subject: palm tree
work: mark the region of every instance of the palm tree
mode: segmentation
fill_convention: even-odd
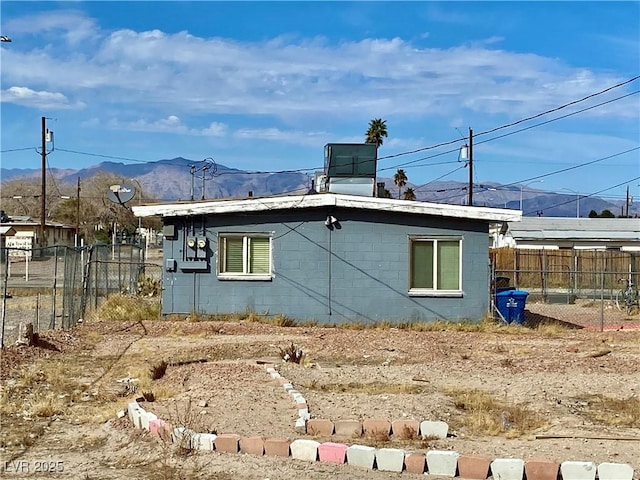
[[[383,138],[388,136],[387,130],[386,121],[379,118],[377,118],[370,121],[365,140],[366,143],[375,143],[377,147],[381,146],[383,143]]]
[[[402,188],[406,185],[408,179],[407,178],[405,171],[402,169],[398,169],[395,175],[394,176],[394,183],[398,188],[398,199],[402,198],[401,197],[401,192]]]
[[[416,199],[416,197],[415,192],[413,188],[408,188],[404,190],[404,195],[403,195],[405,200],[410,200],[415,201]]]

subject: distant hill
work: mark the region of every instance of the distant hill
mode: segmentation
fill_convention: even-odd
[[[101,172],[106,172],[123,177],[123,181],[134,179],[142,186],[144,194],[161,201],[189,200],[192,186],[194,199],[202,199],[202,171],[197,171],[192,178],[190,165],[203,165],[196,161],[179,157],[140,164],[128,164],[113,162],[105,162],[79,170],[67,169],[50,169],[57,181],[75,185],[77,178],[88,179]],[[256,196],[263,196],[286,193],[304,193],[311,188],[311,177],[301,173],[252,173],[215,164],[215,172],[211,168],[206,174],[204,184],[206,199],[248,196],[249,192]],[[528,187],[522,195],[522,210],[527,217],[535,215],[573,217],[577,214],[575,194],[560,194]],[[496,182],[487,181],[474,187],[474,205],[520,209],[520,185],[503,186]],[[445,182],[439,181],[422,186],[407,184],[405,188],[415,188],[417,200],[455,204],[467,204],[467,184],[463,182]],[[616,215],[622,214],[623,202],[613,202],[596,197],[580,198],[579,211],[581,217],[586,217],[591,210],[598,212],[608,209]],[[2,169],[0,173],[3,182],[17,178],[40,179],[40,169]],[[383,182],[394,198],[398,198],[398,191],[391,178],[378,178],[377,182]],[[638,214],[640,210],[637,206],[631,205],[630,215]]]

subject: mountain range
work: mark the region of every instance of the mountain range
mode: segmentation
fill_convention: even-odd
[[[81,181],[102,172],[110,173],[122,177],[122,182],[142,189],[142,198],[157,201],[197,200],[235,197],[260,196],[288,193],[305,193],[312,188],[312,176],[295,172],[276,173],[264,172],[248,172],[227,167],[219,164],[198,162],[180,157],[141,164],[128,164],[113,162],[105,162],[82,169],[50,169],[57,181],[75,185],[79,176]],[[526,187],[517,184],[503,185],[497,182],[488,181],[474,184],[474,205],[502,208],[522,209],[525,216],[541,215],[555,217],[586,217],[592,209],[598,213],[609,209],[615,216],[623,214],[625,201],[612,201],[593,196],[581,196],[577,205],[578,194],[559,193]],[[426,185],[415,185],[409,182],[404,188],[413,188],[418,201],[458,204],[466,204],[468,199],[468,183],[435,181]],[[37,169],[9,169],[1,168],[0,173],[3,182],[20,178],[40,180],[41,171]],[[394,198],[398,198],[398,189],[391,178],[381,177],[376,182],[383,182]],[[629,215],[634,216],[640,213],[638,206],[630,204]]]

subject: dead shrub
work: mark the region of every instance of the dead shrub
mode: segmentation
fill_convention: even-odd
[[[545,424],[540,415],[524,406],[501,402],[495,399],[489,392],[473,389],[455,389],[446,393],[453,398],[454,406],[465,414],[461,416],[455,416],[459,425],[454,425],[455,428],[463,428],[470,434],[495,436],[502,435],[508,438],[516,438],[541,427]]]
[[[152,365],[151,369],[150,370],[150,375],[152,380],[157,380],[161,379],[165,375],[168,365],[168,363],[164,360],[163,359],[160,363]]]
[[[289,362],[293,363],[300,364],[304,356],[304,352],[297,346],[292,342],[289,346],[284,348],[280,348],[280,356],[285,362]]]
[[[640,398],[632,397],[625,399],[620,399],[609,397],[602,395],[589,395],[589,396],[578,399],[581,403],[586,403],[583,409],[578,409],[578,413],[595,423],[615,427],[640,428]]]

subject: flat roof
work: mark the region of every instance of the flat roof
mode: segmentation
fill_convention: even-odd
[[[263,197],[254,197],[243,199],[223,199],[194,202],[182,202],[132,206],[133,214],[138,217],[158,216],[167,217],[190,216],[208,214],[226,214],[280,210],[298,210],[322,207],[337,207],[416,215],[461,218],[497,222],[501,221],[518,222],[522,217],[522,212],[518,210],[456,205],[362,196],[328,193]]]
[[[518,241],[534,240],[541,241],[549,240],[580,241],[640,241],[640,219],[634,218],[601,218],[547,217],[524,217],[519,223],[509,226],[509,232],[512,238]]]

